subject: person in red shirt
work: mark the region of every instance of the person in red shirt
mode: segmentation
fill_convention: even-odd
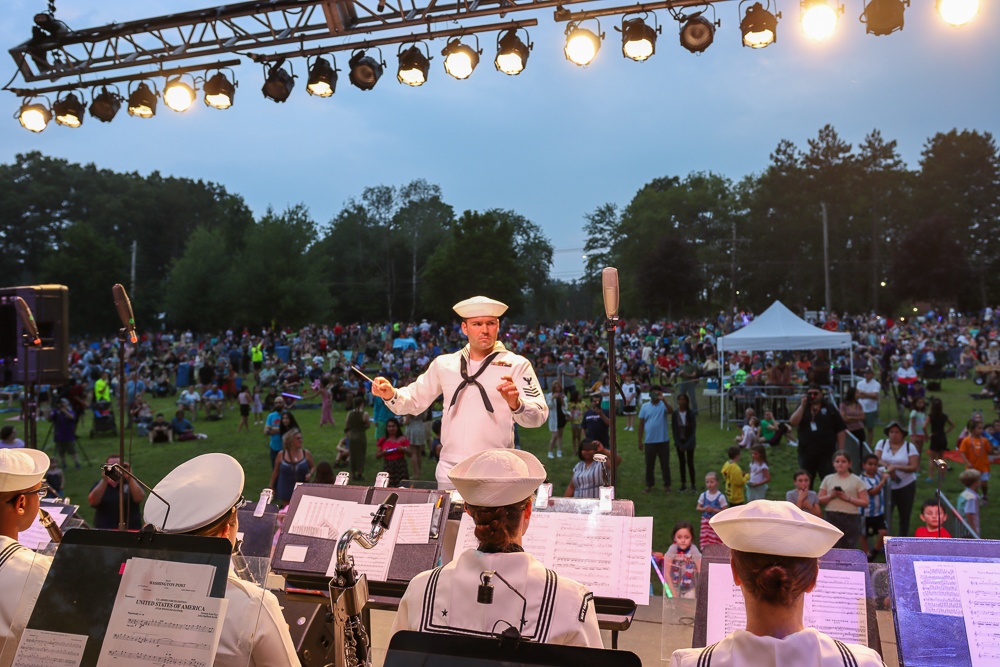
[[[982,421],[976,420],[970,420],[967,426],[969,434],[958,443],[958,450],[967,469],[977,469],[981,475],[981,486],[983,501],[987,501],[988,493],[988,483],[990,475],[990,461],[989,457],[992,451],[992,446],[988,439],[983,433],[984,426]]]
[[[947,514],[937,498],[925,500],[921,508],[920,518],[925,525],[917,528],[913,537],[922,538],[950,538],[953,536],[942,525],[947,518]]]

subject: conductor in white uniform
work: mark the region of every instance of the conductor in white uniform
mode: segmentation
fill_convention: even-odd
[[[178,466],[158,483],[144,506],[144,520],[163,532],[225,538],[235,545],[239,528],[237,510],[245,504],[243,496],[244,472],[240,464],[231,456],[219,452],[198,456]],[[276,597],[255,584],[242,580],[230,568],[226,593],[228,604],[214,667],[299,667],[300,663]],[[168,508],[160,498],[170,504]]]
[[[737,630],[719,642],[705,648],[681,649],[673,653],[670,667],[883,667],[883,662],[877,652],[865,646],[843,643],[803,624],[804,595],[815,587],[819,569],[818,561],[843,534],[838,528],[786,501],[755,500],[747,505],[732,507],[715,515],[710,522],[719,537],[731,550],[731,565],[734,582],[741,588],[745,602],[747,622],[746,630]]]
[[[499,317],[508,309],[504,303],[482,296],[476,296],[458,303],[453,308],[462,319],[461,327],[469,342],[461,351],[435,357],[426,371],[407,387],[395,389],[385,377],[375,377],[371,392],[384,400],[391,411],[398,415],[417,415],[428,408],[443,393],[442,446],[436,476],[439,489],[452,488],[447,474],[458,462],[480,451],[497,448],[514,448],[514,423],[528,428],[539,427],[548,420],[548,408],[533,368],[527,359],[509,351],[498,341]]]
[[[449,475],[466,503],[465,510],[474,520],[478,549],[465,551],[455,560],[439,568],[421,573],[413,578],[401,600],[390,635],[402,630],[469,636],[492,637],[504,631],[517,633],[525,641],[602,648],[602,641],[591,594],[584,586],[547,568],[532,555],[523,551],[522,538],[529,526],[534,490],[545,480],[545,469],[532,454],[519,450],[493,449],[474,455],[455,466]],[[492,586],[492,602],[479,602],[481,589]],[[525,603],[510,588],[527,598]]]
[[[51,564],[51,558],[36,554],[17,541],[20,532],[27,530],[39,514],[39,502],[46,489],[42,481],[49,466],[49,457],[43,452],[28,448],[16,449],[0,449],[0,665],[6,666],[12,663],[22,633]]]

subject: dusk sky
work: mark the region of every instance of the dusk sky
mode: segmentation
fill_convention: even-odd
[[[738,3],[729,1],[713,5],[721,24],[712,47],[698,57],[679,47],[676,24],[664,10],[656,14],[663,29],[653,58],[641,64],[622,58],[618,16],[601,19],[604,45],[590,68],[579,68],[563,58],[564,24],[552,21],[552,10],[509,16],[514,19],[537,18],[540,26],[528,29],[535,46],[523,74],[510,78],[493,69],[496,33],[481,34],[482,60],[470,79],[458,82],[443,71],[441,52],[445,40],[431,41],[431,70],[427,84],[416,89],[396,83],[396,46],[382,47],[387,72],[372,92],[363,92],[347,83],[347,52],[336,54],[341,77],[335,96],[323,100],[305,94],[305,60],[293,60],[297,84],[287,103],[277,104],[261,97],[262,68],[247,61],[235,71],[239,84],[233,108],[221,112],[198,102],[182,115],[160,104],[156,117],[142,121],[122,111],[109,125],[88,117],[80,129],[51,125],[39,135],[24,130],[13,117],[20,103],[12,93],[4,93],[5,119],[0,125],[0,160],[9,164],[16,154],[32,150],[101,168],[211,180],[242,196],[257,214],[303,202],[322,226],[368,185],[401,185],[419,177],[438,185],[458,214],[467,209],[511,208],[539,224],[556,249],[552,278],[570,280],[583,274],[584,215],[607,201],[624,207],[639,188],[656,177],[710,170],[736,180],[765,168],[778,141],[788,138],[802,149],[824,124],[831,123],[846,141],[856,146],[873,128],[897,143],[907,165],[916,167],[925,141],[937,132],[967,129],[1000,134],[1000,12],[987,1],[973,22],[959,29],[941,22],[931,0],[915,0],[905,13],[906,29],[883,38],[865,34],[860,0],[849,0],[833,40],[818,45],[801,34],[798,3],[779,0],[778,42],[761,51],[740,47]],[[57,18],[78,29],[214,6],[211,2],[187,0],[57,0]],[[5,51],[29,38],[33,14],[47,10],[44,0],[4,0],[0,37]],[[16,72],[13,60],[4,52],[3,82]],[[576,8],[615,6],[605,0]]]

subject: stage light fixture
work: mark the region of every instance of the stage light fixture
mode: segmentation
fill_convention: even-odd
[[[93,96],[90,106],[90,115],[102,122],[110,122],[119,111],[121,104],[121,98],[117,91],[112,94],[105,85],[99,94]]]
[[[172,110],[178,112],[184,112],[193,104],[196,98],[194,87],[187,84],[179,76],[167,81],[164,88],[163,97],[165,105]]]
[[[294,75],[291,74],[282,67],[285,61],[283,58],[275,62],[267,71],[266,78],[261,90],[265,98],[270,99],[277,103],[282,103],[286,101],[294,87]]]
[[[50,110],[44,105],[40,103],[33,103],[29,100],[25,100],[16,116],[23,127],[28,130],[37,133],[42,131],[46,128],[52,117]]]
[[[624,57],[640,62],[646,60],[654,54],[658,28],[655,29],[647,24],[644,19],[640,17],[631,18],[623,17],[621,29],[622,36],[622,50]]]
[[[800,0],[802,30],[807,38],[814,41],[824,41],[830,38],[836,30],[839,14],[843,12],[843,6],[831,4],[830,0]]]
[[[941,18],[950,25],[956,26],[960,26],[965,24],[972,20],[978,13],[980,8],[980,0],[937,0],[937,10]]]
[[[755,3],[747,9],[740,25],[743,45],[755,49],[765,48],[776,41],[776,29],[778,20],[781,16],[780,12],[775,14],[770,11],[759,2]]]
[[[86,105],[78,99],[75,93],[71,92],[57,100],[53,105],[52,111],[57,123],[61,125],[73,128],[77,128],[81,126],[83,121]]]
[[[473,73],[479,62],[482,51],[478,47],[478,37],[476,50],[462,42],[457,38],[447,43],[441,53],[444,58],[443,64],[446,72],[453,77],[460,80],[466,79]]]
[[[427,80],[430,64],[430,58],[421,51],[418,42],[403,51],[402,44],[398,53],[399,63],[397,77],[399,82],[413,87],[422,86]]]
[[[204,103],[208,106],[218,109],[227,109],[231,107],[234,100],[236,83],[231,82],[222,72],[218,72],[205,82],[203,87],[204,95]]]
[[[576,65],[584,67],[589,65],[594,59],[599,51],[603,35],[596,34],[588,29],[579,27],[575,22],[570,22],[566,29],[566,43],[564,49],[565,57]],[[598,24],[598,34],[600,29]]]
[[[699,12],[688,17],[682,17],[681,26],[679,32],[680,45],[691,53],[702,53],[713,43],[716,24],[704,16],[704,12]]]
[[[910,4],[910,0],[872,0],[865,5],[859,20],[866,25],[866,33],[880,36],[890,34],[898,30],[902,30],[904,26],[904,8]]]
[[[494,63],[497,70],[505,74],[512,76],[520,74],[525,67],[531,50],[534,46],[530,42],[526,44],[518,37],[516,28],[510,28],[502,37],[498,35],[497,54]]]
[[[151,90],[145,82],[141,82],[134,91],[130,91],[128,99],[127,110],[130,115],[140,118],[151,118],[156,114],[157,94],[155,90]]]
[[[329,61],[322,57],[318,57],[310,67],[306,91],[311,95],[325,98],[330,97],[334,94],[338,77],[335,67],[331,65]]]
[[[362,49],[354,53],[349,62],[349,79],[352,84],[362,90],[367,91],[373,89],[383,74],[385,64],[381,60],[381,52],[378,60],[366,54]]]

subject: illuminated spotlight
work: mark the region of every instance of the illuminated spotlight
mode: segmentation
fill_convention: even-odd
[[[294,87],[294,75],[290,75],[281,65],[284,63],[284,59],[280,59],[271,66],[268,70],[265,81],[261,89],[264,97],[272,100],[277,103],[282,103],[286,101]]]
[[[898,30],[902,30],[904,26],[904,7],[910,4],[909,0],[871,0],[865,7],[859,20],[866,25],[866,33],[873,34],[878,36],[887,35]]]
[[[937,0],[937,10],[941,18],[946,22],[954,26],[960,26],[966,24],[978,14],[980,7],[980,0]]]
[[[530,41],[527,45],[518,37],[516,28],[511,28],[502,37],[498,36],[497,53],[494,64],[497,70],[511,76],[520,74],[524,69],[533,45]]]
[[[430,65],[429,59],[420,49],[418,45],[414,44],[405,50],[401,50],[398,54],[399,64],[397,78],[399,82],[414,87],[423,85],[427,80]]]
[[[453,77],[460,80],[467,79],[473,72],[479,63],[481,51],[461,43],[460,39],[456,38],[448,43],[441,53],[444,58],[443,64],[446,72]]]
[[[61,125],[73,128],[77,128],[81,126],[84,119],[84,114],[86,107],[84,103],[80,101],[76,94],[71,92],[55,102],[52,109],[53,114],[57,123]]]
[[[129,93],[127,108],[128,113],[133,116],[141,118],[151,118],[156,114],[157,96],[155,92],[151,90],[145,82],[141,82],[135,91]]]
[[[26,100],[20,108],[17,117],[22,127],[36,133],[43,131],[47,126],[52,117],[51,113],[45,105],[38,103],[31,103]]]
[[[119,111],[121,104],[121,98],[117,91],[114,93],[110,92],[107,87],[102,87],[101,93],[93,96],[90,108],[90,115],[102,122],[110,122]]]
[[[384,70],[384,62],[381,62],[381,52],[379,60],[365,54],[364,50],[359,50],[353,54],[349,62],[349,79],[352,84],[362,90],[367,91],[373,89],[382,75]]]
[[[193,87],[182,81],[180,77],[176,77],[167,81],[164,88],[163,97],[166,106],[176,112],[184,112],[193,104],[196,98],[196,94]]]
[[[748,8],[740,24],[743,46],[758,49],[766,47],[776,41],[776,29],[778,20],[782,14],[774,14],[762,6],[761,2],[757,2]]]
[[[838,14],[843,11],[843,6],[836,7],[827,0],[801,0],[801,23],[804,34],[808,39],[819,42],[829,39],[836,30],[838,19]]]
[[[570,22],[565,30],[566,40],[564,52],[566,58],[579,66],[588,66],[596,56],[600,48],[601,42],[601,37],[588,29],[579,27],[576,23]]]
[[[331,65],[329,61],[322,57],[318,57],[309,70],[308,80],[306,90],[311,95],[325,98],[330,97],[334,94],[338,77],[336,71],[335,67]]]
[[[704,16],[701,11],[683,20],[680,28],[679,37],[681,46],[692,53],[702,53],[713,43],[716,24]]]
[[[625,57],[640,62],[646,60],[655,53],[656,36],[657,30],[651,27],[640,17],[633,18],[623,18],[621,29],[622,37],[622,52]]]
[[[230,81],[222,72],[218,72],[206,81],[203,87],[204,93],[204,103],[208,106],[218,109],[227,109],[232,106],[234,99],[236,85]]]

